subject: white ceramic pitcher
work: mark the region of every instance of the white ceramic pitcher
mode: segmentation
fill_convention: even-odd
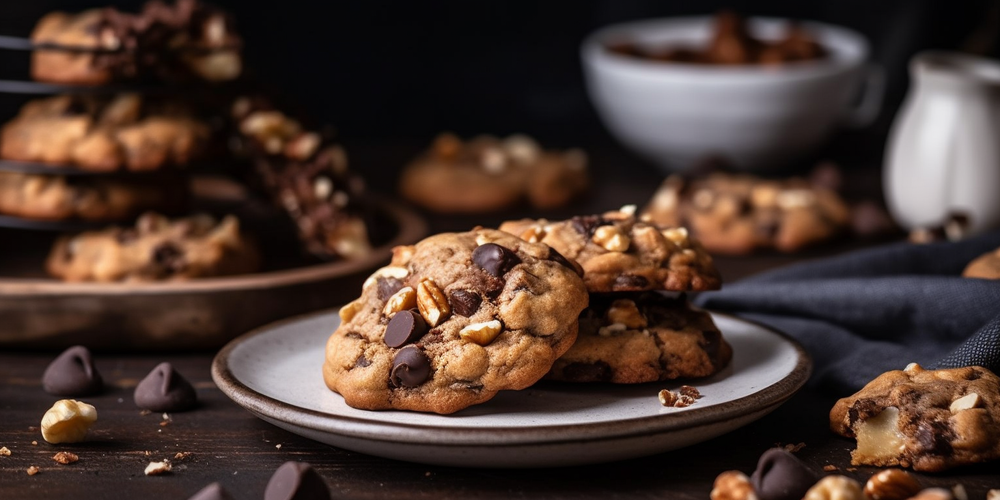
[[[916,55],[911,62],[911,88],[890,130],[883,176],[887,204],[895,220],[909,229],[944,225],[950,214],[959,213],[969,216],[969,235],[1000,227],[1000,62],[956,53],[926,52]]]

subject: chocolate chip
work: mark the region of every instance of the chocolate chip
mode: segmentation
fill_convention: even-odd
[[[558,263],[572,270],[576,273],[582,277],[583,273],[582,268],[572,263],[560,253],[556,249],[550,248],[548,259]]]
[[[610,381],[612,373],[610,365],[602,361],[598,361],[593,363],[572,363],[563,368],[563,376],[568,380],[583,382],[603,382]]]
[[[232,496],[222,487],[220,483],[216,482],[207,486],[188,499],[191,500],[234,500]]]
[[[587,238],[588,240],[593,237],[594,233],[599,226],[608,224],[610,223],[602,218],[602,217],[595,215],[589,216],[575,216],[570,221],[571,226],[579,233]]]
[[[355,361],[354,367],[357,368],[361,368],[369,366],[371,363],[364,355],[360,355]]]
[[[518,264],[521,263],[521,259],[512,251],[499,245],[491,243],[487,243],[476,248],[471,256],[474,263],[496,277],[501,277]]]
[[[289,461],[280,466],[271,477],[265,489],[264,500],[329,500],[331,496],[329,489],[322,478],[308,463]]]
[[[166,269],[174,272],[182,270],[185,266],[183,251],[176,246],[169,242],[164,242],[157,246],[153,250],[153,260]]]
[[[101,376],[94,365],[90,351],[84,346],[73,346],[65,351],[49,364],[44,373],[42,379],[43,388],[47,393],[58,396],[84,396],[98,394],[103,388],[103,381]]]
[[[386,345],[395,348],[412,343],[420,338],[427,332],[428,328],[427,324],[417,310],[411,310],[398,311],[391,319],[388,324],[384,333],[383,339]]]
[[[919,422],[916,433],[916,440],[919,447],[922,451],[939,456],[949,456],[952,452],[952,446],[951,441],[954,437],[954,433],[946,422]]]
[[[183,411],[196,406],[197,398],[195,390],[191,384],[173,368],[170,363],[164,362],[155,367],[137,386],[134,393],[134,402],[141,408],[159,412],[164,411]]]
[[[773,448],[766,451],[761,457],[758,462],[757,468],[751,476],[750,480],[755,492],[760,500],[800,500],[818,479],[817,475],[808,468],[795,456],[783,448]]]
[[[380,277],[376,279],[377,293],[379,300],[385,302],[403,287],[403,282],[396,278],[388,277],[390,278]]]
[[[420,385],[427,379],[430,374],[430,362],[426,355],[416,346],[411,345],[403,348],[394,356],[390,377],[390,381],[394,387],[415,387]]]
[[[635,291],[647,289],[649,285],[648,279],[642,276],[624,274],[616,277],[612,286],[613,291]]]
[[[464,317],[471,317],[480,307],[482,300],[481,296],[473,291],[458,289],[449,292],[449,301],[452,307],[454,313]]]

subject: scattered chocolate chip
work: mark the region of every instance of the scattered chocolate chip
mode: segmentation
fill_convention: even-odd
[[[618,276],[617,276],[612,286],[613,291],[635,291],[647,289],[649,285],[648,279],[642,276],[623,274]]]
[[[550,252],[548,258],[553,261],[558,263],[574,271],[574,272],[582,277],[583,273],[582,269],[579,265],[575,265],[571,262],[555,249],[550,248]]]
[[[492,243],[488,243],[478,247],[473,251],[472,258],[474,263],[496,277],[501,277],[518,264],[521,263],[521,259],[512,251],[502,246]]]
[[[590,216],[576,216],[571,219],[570,223],[577,232],[589,239],[593,237],[594,233],[598,226],[610,224],[600,216],[594,215]]]
[[[771,448],[762,455],[758,462],[757,468],[750,477],[751,484],[760,500],[800,500],[805,494],[819,479],[816,474],[807,467],[795,456],[782,448]]]
[[[47,393],[59,396],[84,396],[98,394],[103,388],[103,381],[101,376],[94,365],[90,351],[84,346],[73,346],[65,351],[49,364],[42,377],[42,386]]]
[[[389,322],[384,333],[383,339],[386,345],[395,348],[414,342],[423,336],[428,330],[428,326],[417,310],[404,310],[396,313]]]
[[[606,362],[600,361],[592,363],[572,363],[563,368],[563,373],[565,378],[569,380],[581,382],[603,382],[611,380],[611,376],[612,372],[610,366]]]
[[[182,411],[192,408],[197,402],[196,392],[192,385],[172,367],[171,363],[165,362],[155,367],[137,386],[134,393],[134,401],[138,407],[158,412],[165,411]]]
[[[387,301],[391,297],[403,287],[403,282],[396,278],[392,278],[378,277],[376,280],[378,298],[383,302]]]
[[[220,483],[216,482],[207,486],[188,499],[191,500],[234,500],[232,496],[222,487]]]
[[[308,463],[289,461],[280,466],[271,477],[265,489],[264,500],[329,500],[331,496],[329,489],[322,478]]]
[[[449,292],[449,301],[452,307],[454,313],[464,317],[471,317],[480,307],[482,300],[481,296],[473,291],[458,289]]]
[[[428,377],[430,373],[430,362],[426,355],[416,346],[411,345],[403,348],[394,356],[390,377],[390,381],[394,387],[398,387],[402,386],[409,387],[416,387],[423,383]]]

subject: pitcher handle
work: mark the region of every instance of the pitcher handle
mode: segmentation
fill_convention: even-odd
[[[849,128],[862,128],[871,124],[879,115],[883,99],[885,87],[885,71],[880,65],[869,63],[862,68],[863,72],[861,90],[861,96],[857,104],[850,108],[846,109],[841,119],[842,124]]]

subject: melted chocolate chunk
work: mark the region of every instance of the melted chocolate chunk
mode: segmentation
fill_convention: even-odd
[[[579,266],[572,263],[560,253],[557,250],[550,248],[548,259],[558,263],[572,270],[577,274],[582,277],[583,273],[581,268]]]
[[[184,255],[182,250],[170,242],[164,242],[153,249],[153,261],[169,271],[176,272],[182,270],[185,266]]]
[[[324,480],[308,463],[289,461],[280,466],[271,477],[265,489],[264,500],[327,500],[331,499],[331,494]]]
[[[600,216],[596,215],[589,216],[575,216],[569,222],[576,231],[588,239],[592,238],[596,230],[599,226],[611,224]]]
[[[141,408],[157,412],[176,411],[182,411],[190,409],[196,405],[197,399],[196,391],[190,383],[174,369],[170,363],[164,362],[155,367],[137,386],[134,393],[134,402]]]
[[[473,251],[472,258],[474,263],[496,277],[501,277],[518,264],[521,263],[521,259],[512,251],[502,246],[492,243],[488,243],[478,247]]]
[[[355,361],[354,367],[357,368],[361,368],[369,366],[371,363],[364,355],[360,355]]]
[[[643,290],[649,287],[649,283],[648,279],[642,276],[623,274],[616,277],[616,278],[612,286],[613,290],[618,291],[628,291]]]
[[[94,365],[90,351],[84,346],[73,346],[65,351],[49,364],[44,373],[42,379],[43,388],[47,393],[58,396],[84,396],[93,395],[101,392],[103,388],[103,381],[101,376]]]
[[[416,309],[398,311],[391,319],[388,324],[384,333],[383,339],[386,345],[395,348],[412,343],[421,338],[428,331],[428,325]]]
[[[470,317],[479,309],[482,299],[480,295],[473,291],[457,289],[453,290],[449,293],[449,301],[452,307],[454,313],[464,317]]]
[[[403,348],[395,355],[390,375],[390,382],[395,387],[415,387],[421,385],[430,376],[430,364],[429,360],[419,347],[411,345]]]
[[[378,298],[383,302],[387,301],[391,297],[401,289],[404,287],[402,281],[396,278],[388,277],[390,278],[378,277],[376,280]]]
[[[917,442],[921,450],[935,455],[944,456],[949,456],[952,452],[952,448],[951,441],[954,437],[954,433],[946,422],[920,422],[918,425],[916,435]]]
[[[222,487],[220,483],[216,482],[207,486],[188,499],[191,500],[234,500],[232,496]]]
[[[766,451],[761,457],[758,462],[757,468],[751,476],[750,480],[755,492],[760,500],[800,500],[819,478],[796,457],[789,452],[781,448],[773,448]]]
[[[610,365],[602,361],[598,361],[591,364],[585,363],[572,363],[568,365],[563,369],[564,377],[569,380],[581,382],[605,382],[611,380],[612,372]]]

